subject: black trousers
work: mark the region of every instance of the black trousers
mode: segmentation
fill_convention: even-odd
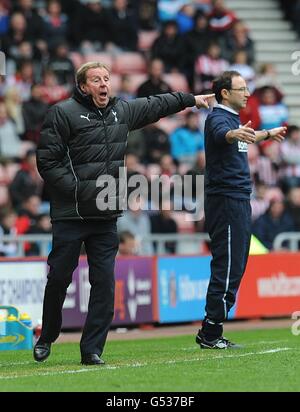
[[[114,265],[119,243],[116,224],[116,220],[108,221],[53,221],[53,246],[48,258],[48,264],[50,268],[44,296],[41,340],[47,342],[54,342],[59,335],[62,323],[62,309],[68,287],[72,280],[72,275],[78,264],[81,247],[84,241],[89,267],[89,281],[91,286],[87,317],[85,323],[80,344],[81,354],[87,354],[94,353],[100,355],[103,351],[106,339],[114,315]]]
[[[215,195],[217,196],[208,196],[205,200],[205,219],[206,227],[211,239],[211,251],[212,255],[211,268],[211,275],[206,298],[206,314],[203,331],[212,333],[213,337],[221,336],[223,331],[222,324],[235,302],[237,292],[243,275],[246,268],[249,252],[251,236],[251,208],[249,200],[244,200],[236,199],[225,196]]]

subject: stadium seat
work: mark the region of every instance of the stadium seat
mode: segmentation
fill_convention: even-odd
[[[84,62],[83,57],[80,53],[76,52],[70,52],[70,58],[72,61],[74,65],[76,70],[80,67],[83,63]]]
[[[176,116],[170,116],[163,118],[156,122],[156,126],[163,130],[164,131],[168,134],[172,133],[176,128],[182,125],[182,120]]]
[[[137,73],[133,75],[129,75],[130,83],[130,92],[132,93],[136,93],[137,90],[140,85],[147,79],[147,75],[145,74]]]
[[[6,175],[8,183],[12,182],[16,174],[20,168],[20,164],[11,162],[6,165]]]
[[[102,63],[106,65],[112,70],[113,66],[113,58],[111,54],[104,52],[99,52],[97,53],[91,53],[84,56],[84,64],[85,62],[96,61]]]
[[[188,83],[185,76],[183,74],[179,73],[166,73],[168,74],[164,74],[163,78],[169,85],[173,91],[189,92],[190,91]]]
[[[116,55],[113,66],[112,71],[115,73],[122,74],[126,74],[145,73],[146,71],[146,62],[144,58],[140,53],[134,52],[125,52],[118,55]]]
[[[138,35],[138,49],[144,52],[149,51],[155,39],[158,37],[159,33],[158,31],[154,30],[150,31],[140,31]]]
[[[111,82],[112,92],[114,95],[118,95],[121,85],[121,76],[119,74],[111,73],[110,78]]]

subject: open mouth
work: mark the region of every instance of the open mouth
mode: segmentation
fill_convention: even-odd
[[[107,92],[101,92],[100,95],[100,97],[105,98],[107,97]]]

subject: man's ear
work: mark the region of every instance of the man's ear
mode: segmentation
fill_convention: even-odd
[[[229,90],[227,89],[222,89],[221,92],[221,94],[223,98],[227,98],[229,94]]]

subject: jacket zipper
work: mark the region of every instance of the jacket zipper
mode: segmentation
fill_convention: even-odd
[[[106,171],[108,175],[109,173],[109,148],[107,136],[107,128],[105,119],[101,111],[100,110],[98,111],[102,119],[103,124],[105,133],[105,142],[107,155],[106,160]]]
[[[75,191],[75,206],[77,215],[83,220],[85,219],[80,215],[78,205],[78,179],[75,173],[72,162],[69,152],[69,147],[67,147],[67,154],[69,159],[72,172],[74,176],[76,182]]]

